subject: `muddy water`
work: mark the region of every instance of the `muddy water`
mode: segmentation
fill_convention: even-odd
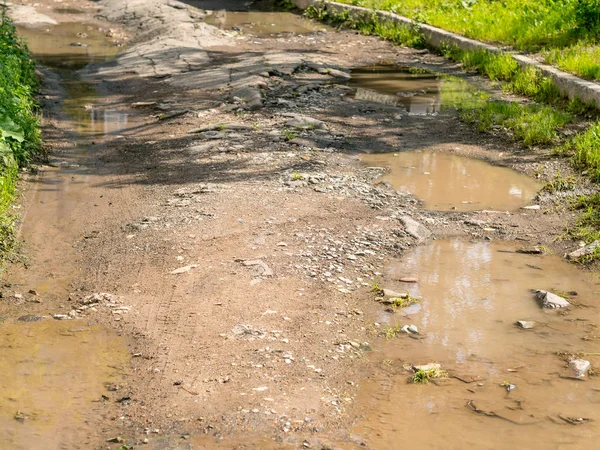
[[[205,17],[204,21],[209,24],[224,30],[235,31],[240,31],[244,33],[260,36],[275,34],[286,33],[304,34],[320,31],[326,28],[321,24],[304,19],[302,16],[288,12],[249,11],[249,12],[220,10],[222,11],[215,11]]]
[[[93,204],[98,198],[92,187],[103,180],[85,166],[90,156],[88,135],[95,136],[116,130],[126,120],[96,108],[94,104],[97,95],[91,86],[81,81],[74,71],[91,62],[104,60],[116,51],[108,39],[96,29],[82,24],[52,26],[51,31],[20,29],[28,39],[31,52],[39,61],[57,70],[67,97],[61,103],[61,128],[65,133],[65,142],[56,146],[58,153],[50,155],[51,165],[41,167],[38,175],[28,187],[28,207],[24,214],[21,232],[29,258],[28,267],[12,267],[7,277],[17,290],[36,289],[41,305],[27,303],[20,307],[18,315],[64,313],[67,299],[80,268],[77,264],[78,255],[73,248],[81,238],[81,206]],[[0,364],[3,368],[0,374],[0,448],[35,449],[93,448],[84,440],[101,432],[96,426],[108,409],[100,401],[103,394],[113,402],[119,398],[107,389],[107,385],[121,382],[129,359],[126,343],[111,330],[97,326],[92,327],[82,321],[57,321],[50,318],[39,322],[20,322],[14,317],[0,324]],[[86,39],[90,45],[83,47],[69,45]],[[7,316],[4,306],[1,313]]]
[[[447,108],[482,106],[489,98],[488,94],[462,79],[419,69],[391,64],[378,64],[352,69],[352,78],[347,85],[356,89],[354,95],[356,99],[397,107],[406,111],[408,115],[417,116],[435,115]]]
[[[531,201],[543,186],[532,178],[507,168],[495,166],[480,160],[447,153],[428,151],[406,152],[362,155],[361,160],[369,166],[386,167],[391,170],[380,179],[392,184],[395,189],[412,194],[424,201],[426,209],[445,211],[453,210],[467,211],[491,209],[498,210],[515,210]]]
[[[595,448],[600,437],[600,380],[597,376],[576,381],[557,352],[585,353],[581,356],[599,368],[600,281],[555,256],[524,255],[513,253],[519,244],[440,241],[416,249],[389,268],[386,278],[394,281],[407,276],[418,278],[418,283],[389,282],[389,286],[399,291],[408,291],[422,302],[393,314],[383,313],[379,320],[395,324],[415,324],[419,329],[421,339],[412,339],[405,335],[388,341],[374,357],[381,361],[382,371],[363,387],[359,403],[365,405],[366,420],[355,429],[368,439],[373,448],[396,448],[397,442],[410,442],[413,448],[453,449],[474,448],[499,449],[520,448]],[[531,292],[532,288],[566,292],[575,291],[571,301],[578,306],[565,313],[540,309]],[[424,364],[438,362],[449,373],[450,379],[426,385],[409,384],[410,371],[401,368],[407,364]],[[515,325],[516,320],[528,320],[537,322],[535,329],[523,330]],[[593,419],[574,426],[562,418]],[[509,393],[502,385],[505,381],[517,387]],[[469,401],[486,414],[474,412],[468,405]],[[460,381],[452,376],[458,376],[467,382]]]
[[[100,62],[107,61],[114,57],[121,49],[107,38],[107,31],[97,26],[73,22],[75,23],[63,23],[53,26],[49,26],[41,29],[35,28],[18,27],[19,35],[25,38],[30,49],[34,54],[37,61],[49,67],[55,68],[76,70],[84,67],[91,62]]]
[[[405,67],[393,65],[374,65],[353,69],[349,86],[356,88],[355,97],[360,100],[371,101],[388,105],[401,107],[412,115],[428,115],[438,113],[441,107],[441,86],[444,80],[432,73],[426,73]]]
[[[129,356],[123,340],[98,327],[90,327],[79,321],[54,321],[50,319],[45,321],[32,323],[5,323],[0,326],[0,364],[3,369],[0,373],[0,449],[43,449],[76,448],[73,443],[82,444],[85,417],[82,412],[94,409],[97,415],[102,408],[100,400],[102,395],[111,395],[106,386],[120,383]]]

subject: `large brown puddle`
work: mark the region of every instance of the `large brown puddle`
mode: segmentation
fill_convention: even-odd
[[[19,35],[25,38],[30,49],[34,54],[37,61],[49,67],[76,70],[84,67],[91,62],[101,62],[111,60],[121,49],[117,46],[107,37],[108,31],[95,25],[76,23],[60,23],[60,24],[43,28],[36,28],[18,27]]]
[[[433,73],[394,65],[373,65],[364,67],[352,69],[352,77],[348,85],[356,89],[355,97],[360,100],[370,101],[404,108],[410,115],[429,115],[439,112],[442,104],[441,93],[441,85],[445,81]]]
[[[505,449],[546,448],[575,449],[596,448],[600,434],[600,380],[597,376],[574,379],[561,352],[575,354],[599,367],[600,281],[556,256],[514,254],[519,244],[440,241],[416,249],[389,268],[386,278],[392,280],[408,277],[416,278],[418,283],[389,282],[389,287],[422,299],[419,303],[400,310],[395,314],[383,313],[379,320],[395,325],[413,324],[418,327],[421,339],[411,339],[406,333],[391,339],[373,357],[382,362],[382,370],[363,387],[359,402],[363,404],[366,419],[354,430],[366,437],[373,448],[397,448],[398,442],[407,442],[414,448],[462,449],[467,448]],[[427,384],[407,383],[412,371],[402,369],[403,365],[417,365],[439,362],[450,378]],[[567,294],[574,306],[567,311],[543,310],[534,299],[531,289],[542,289]],[[534,329],[522,329],[514,324],[519,320],[535,321]],[[514,385],[510,392],[504,384]]]
[[[79,80],[76,70],[91,62],[106,60],[118,50],[98,27],[81,24],[60,24],[46,30],[19,28],[21,35],[26,37],[34,57],[40,62],[56,70],[60,76],[67,98],[63,99],[61,129],[73,132],[60,136],[66,139],[64,145],[57,145],[58,154],[50,155],[51,166],[40,166],[39,174],[29,185],[28,207],[23,217],[21,232],[29,259],[27,267],[12,267],[8,275],[14,289],[23,292],[35,288],[40,306],[33,303],[23,303],[17,314],[25,316],[23,322],[11,317],[0,324],[0,445],[1,449],[52,449],[91,448],[85,439],[95,435],[104,441],[103,431],[95,427],[106,413],[104,401],[115,402],[119,398],[106,387],[121,382],[129,359],[129,351],[123,338],[118,337],[114,331],[75,320],[56,321],[47,315],[65,311],[68,295],[74,289],[71,284],[81,269],[77,263],[79,256],[73,248],[80,236],[76,235],[82,204],[92,204],[98,197],[91,186],[102,178],[85,167],[88,144],[87,135],[99,135],[116,130],[126,120],[97,109],[93,104],[97,95],[91,86]],[[27,322],[41,318],[30,313],[46,315],[43,321]],[[1,314],[11,316],[14,308],[7,312],[3,306]]]
[[[23,322],[5,323],[0,326],[0,427],[0,449],[46,449],[83,448],[82,438],[89,431],[83,432],[87,414],[101,414],[102,395],[109,394],[106,386],[117,385],[122,380],[123,372],[129,357],[127,349],[122,339],[98,327],[90,327],[80,321],[55,321],[50,319],[42,322],[28,323]]]
[[[542,187],[540,183],[529,177],[507,168],[492,165],[480,160],[447,153],[430,151],[405,152],[361,155],[361,160],[369,166],[386,167],[391,170],[380,179],[392,184],[395,189],[409,193],[424,201],[426,209],[445,211],[455,210],[467,211],[491,209],[498,210],[515,210],[531,201]]]

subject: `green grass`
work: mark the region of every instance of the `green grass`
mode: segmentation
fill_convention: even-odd
[[[415,298],[414,298],[409,294],[408,294],[404,297],[400,297],[392,299],[392,305],[397,308],[402,308],[407,307],[413,304],[419,303],[421,299]]]
[[[494,100],[487,93],[475,89],[463,80],[448,76],[442,84],[442,104],[446,107],[454,108],[458,110],[463,121],[475,125],[479,131],[483,132],[498,129],[508,132],[517,140],[528,146],[548,145],[559,141],[558,131],[573,120],[572,114],[554,107],[537,104],[521,104],[517,102],[513,102]]]
[[[595,80],[600,80],[600,46],[594,45],[588,45],[582,43],[563,49],[552,49],[546,53],[545,59],[548,64],[554,65],[568,72],[576,74],[584,78]]]
[[[582,171],[586,171],[595,182],[600,182],[600,120],[594,124],[590,126],[583,132],[575,136],[560,148],[559,152],[566,155],[571,155],[571,160],[574,167]]]
[[[576,185],[576,181],[575,177],[571,176],[567,177],[562,176],[561,172],[559,170],[554,178],[546,183],[542,189],[542,191],[552,193],[573,190]]]
[[[34,154],[39,151],[40,137],[39,125],[34,98],[34,93],[37,88],[37,79],[35,73],[35,66],[24,43],[17,37],[15,28],[3,11],[0,15],[0,267],[9,258],[15,247],[16,237],[14,217],[9,211],[15,194],[19,168],[27,165]]]
[[[357,30],[366,35],[377,35],[396,44],[416,48],[425,48],[425,40],[422,34],[415,28],[400,26],[390,22],[380,22],[374,13],[359,19],[352,19],[346,11],[337,14],[315,6],[309,6],[305,13],[310,18],[328,23],[332,25],[343,26]]]
[[[548,145],[558,141],[557,131],[572,120],[571,115],[548,106],[532,105],[522,105],[516,102],[488,101],[482,109],[469,109],[461,111],[461,117],[465,122],[475,124],[481,132],[499,127],[510,131],[516,139],[523,142],[525,146]]]
[[[573,210],[579,211],[579,216],[574,227],[568,230],[569,237],[582,240],[588,244],[600,239],[600,193],[595,193],[589,196],[580,196],[572,201],[571,206]],[[593,254],[584,256],[579,262],[585,263],[595,260],[600,259],[600,248],[597,248]]]
[[[515,49],[536,52],[541,51],[546,53],[548,62],[557,65],[565,70],[587,78],[600,79],[600,61],[597,56],[600,51],[599,41],[600,31],[600,0],[505,0],[499,1],[467,0],[340,0],[340,2],[377,9],[388,10],[411,18],[418,22],[430,24],[478,40],[511,47]]]
[[[414,383],[428,384],[430,379],[441,378],[447,378],[447,373],[440,369],[435,368],[431,368],[426,370],[420,369],[416,371],[411,380]]]

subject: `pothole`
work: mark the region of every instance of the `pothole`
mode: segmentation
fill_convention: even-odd
[[[42,64],[55,69],[63,69],[78,70],[90,63],[110,61],[123,48],[112,39],[112,31],[93,25],[74,22],[48,26],[42,29],[38,28],[18,27],[18,34],[26,39],[29,48],[37,61]]]
[[[426,209],[445,211],[504,210],[513,211],[530,202],[541,188],[541,184],[532,178],[508,168],[496,166],[481,160],[448,153],[431,151],[415,151],[409,152],[370,154],[362,155],[361,160],[369,166],[386,167],[390,171],[379,180],[389,182],[397,190],[409,193],[424,201]]]
[[[219,11],[210,11],[203,20],[207,23],[223,30],[232,31],[236,31],[259,36],[287,33],[298,34],[314,33],[326,29],[324,25],[314,22],[308,20],[299,15],[288,12],[258,11],[231,11],[221,10]]]
[[[589,361],[593,367],[600,364],[600,355],[597,351],[599,314],[600,282],[557,256],[516,253],[532,251],[530,247],[522,249],[520,243],[474,243],[451,240],[436,242],[414,249],[403,259],[391,265],[387,271],[385,287],[401,293],[408,292],[418,302],[406,308],[397,307],[395,314],[383,313],[381,329],[385,326],[398,330],[404,325],[414,325],[419,333],[389,333],[377,358],[381,358],[381,373],[363,387],[359,403],[365,405],[366,420],[355,429],[375,448],[390,448],[401,438],[423,447],[437,448],[452,442],[469,442],[469,446],[501,448],[490,443],[500,439],[504,447],[532,448],[541,443],[577,442],[577,446],[591,445],[600,429],[598,411],[600,380],[587,374],[579,378],[568,365],[569,360],[578,358]],[[429,384],[407,383],[415,373],[409,366],[438,363],[448,376],[430,380]],[[564,309],[543,309],[531,289],[542,289],[566,297],[572,306]],[[531,327],[524,329],[516,321],[526,321]]]

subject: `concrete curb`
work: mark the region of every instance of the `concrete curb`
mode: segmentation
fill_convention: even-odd
[[[340,13],[346,10],[351,17],[357,19],[369,19],[375,14],[379,20],[393,23],[397,25],[417,28],[423,35],[428,45],[438,49],[445,45],[454,45],[462,50],[486,50],[493,53],[509,53],[523,68],[534,67],[541,71],[543,75],[551,78],[561,94],[570,99],[578,98],[583,102],[593,104],[600,110],[600,84],[588,81],[523,55],[505,51],[495,46],[487,44],[425,24],[419,24],[406,17],[385,11],[375,11],[367,8],[319,0],[292,0],[301,9],[306,9],[309,5],[320,6],[330,12]]]

